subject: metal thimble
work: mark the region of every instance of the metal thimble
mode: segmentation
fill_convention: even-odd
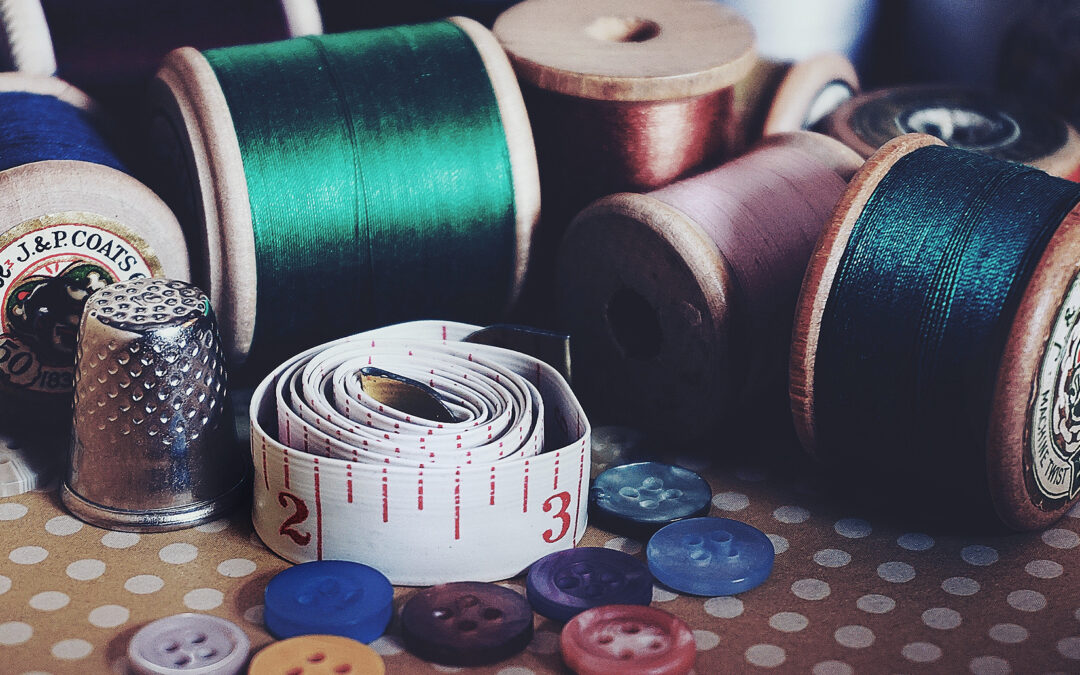
[[[74,411],[70,463],[62,491],[63,504],[76,516],[92,524],[111,529],[138,531],[159,531],[189,527],[214,518],[234,506],[244,493],[248,461],[234,440],[227,408],[226,371],[214,316],[207,298],[199,289],[182,282],[160,279],[136,279],[107,287],[89,298],[81,320],[76,361]]]

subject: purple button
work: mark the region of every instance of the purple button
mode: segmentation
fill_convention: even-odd
[[[214,616],[190,613],[181,613],[151,622],[135,633],[128,645],[128,657],[131,670],[141,675],[166,675],[196,672],[200,675],[232,675],[241,671],[247,659],[250,645],[247,636],[233,623]]]
[[[584,610],[604,605],[650,605],[652,597],[652,577],[646,565],[632,556],[612,549],[584,547],[555,552],[546,556],[531,566],[526,579],[528,599],[535,611],[554,620],[565,622]]]
[[[515,591],[491,583],[459,582],[439,585],[420,591],[407,602],[401,611],[401,629],[405,648],[424,660],[450,665],[469,666],[491,664],[517,654],[527,646],[533,636],[533,613],[526,599]]]

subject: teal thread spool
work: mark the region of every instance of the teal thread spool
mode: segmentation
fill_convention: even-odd
[[[941,142],[926,135],[906,135],[889,142],[869,160],[847,189],[810,262],[798,307],[791,356],[790,396],[797,429],[805,448],[857,480],[852,489],[870,488],[893,496],[899,486],[905,510],[930,506],[938,519],[996,520],[1014,529],[1039,529],[1058,519],[1075,500],[1080,486],[1080,334],[1080,186],[1031,168],[941,146]]]
[[[524,106],[508,61],[489,31],[469,19],[454,20],[216,50],[202,54],[187,48],[172,53],[158,74],[153,87],[155,147],[174,178],[161,186],[193,240],[196,276],[218,310],[225,349],[235,364],[251,359],[265,365],[313,344],[385,323],[430,316],[487,321],[498,317],[516,300],[525,272],[539,198],[535,152]]]

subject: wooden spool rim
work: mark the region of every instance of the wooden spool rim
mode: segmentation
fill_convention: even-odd
[[[233,363],[242,364],[250,352],[254,335],[257,287],[256,255],[250,202],[239,144],[227,102],[212,68],[199,51],[186,46],[169,53],[155,78],[163,85],[156,92],[167,115],[180,116],[173,123],[186,130],[194,162],[193,173],[201,195],[207,259],[202,284],[218,314],[224,347]],[[516,242],[513,285],[504,312],[517,302],[527,273],[529,252],[540,211],[539,175],[532,133],[521,92],[509,60],[488,29],[468,18],[455,17],[449,19],[473,41],[488,73],[497,102],[507,142],[514,192]]]
[[[57,71],[57,65],[50,32],[40,0],[0,0],[0,32],[4,35],[2,42],[8,50],[5,59],[14,70],[41,75],[52,75]]]
[[[96,118],[101,117],[101,112],[96,102],[89,96],[81,90],[61,79],[48,75],[41,75],[28,72],[19,71],[0,73],[0,92],[22,92],[50,96],[89,113]]]
[[[841,53],[826,52],[793,64],[785,75],[777,89],[763,126],[763,135],[803,129],[807,116],[818,98],[829,85],[838,82],[846,84],[855,95],[859,92],[860,86],[857,74],[850,60]]]
[[[822,318],[842,256],[845,252],[852,229],[879,183],[898,160],[916,149],[932,145],[945,145],[941,140],[925,134],[907,134],[891,140],[869,158],[853,178],[826,225],[811,256],[797,304],[789,363],[789,395],[796,431],[803,447],[812,455],[819,456],[816,441],[813,388],[816,356]]]
[[[526,0],[507,9],[498,17],[493,30],[514,63],[521,79],[543,90],[581,98],[612,101],[661,101],[701,96],[730,87],[747,75],[755,63],[753,27],[735,11],[718,3],[687,0]],[[595,38],[597,22],[606,19],[636,21],[652,28],[656,36],[640,41],[619,41]]]

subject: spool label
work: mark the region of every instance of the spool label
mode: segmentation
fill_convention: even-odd
[[[1035,487],[1039,495],[1052,500],[1065,500],[1073,498],[1080,490],[1080,274],[1074,279],[1053,323],[1039,372],[1030,423],[1030,465]]]
[[[63,395],[72,391],[77,332],[86,298],[109,284],[136,278],[162,275],[161,263],[143,240],[120,224],[99,215],[82,212],[63,212],[20,223],[0,236],[0,386],[10,389]]]

